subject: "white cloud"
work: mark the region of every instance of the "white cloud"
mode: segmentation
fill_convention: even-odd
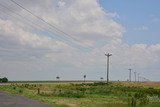
[[[103,38],[107,41],[105,42],[119,41],[122,36],[123,32],[124,32],[124,28],[119,24],[112,19],[112,17],[114,17],[112,13],[105,13],[102,8],[97,2],[97,0],[78,1],[79,0],[72,1],[72,0],[69,2],[65,2],[65,8],[61,9],[54,7],[46,8],[46,5],[43,6],[43,8],[38,6],[34,8],[31,8],[33,12],[34,12],[40,16],[47,20],[51,23],[59,28],[69,34],[74,38],[82,40],[87,39],[87,41],[94,39],[93,42],[95,39],[100,40]]]
[[[64,7],[66,3],[62,1],[59,1],[58,4],[59,7]]]
[[[74,74],[76,76],[75,78],[80,79],[77,74],[85,74],[90,75],[93,77],[86,76],[91,79],[100,78],[95,75],[104,76],[105,74],[105,59],[104,52],[110,52],[114,55],[111,58],[111,75],[113,79],[126,79],[127,75],[123,75],[125,70],[129,68],[143,70],[139,73],[149,72],[152,68],[153,73],[157,72],[156,70],[157,66],[160,62],[160,44],[150,46],[145,44],[137,44],[130,46],[122,42],[121,40],[126,29],[120,24],[113,19],[118,16],[117,13],[112,13],[105,11],[100,5],[97,0],[44,0],[15,0],[24,6],[35,14],[41,17],[46,20],[50,23],[63,31],[71,37],[67,37],[63,33],[58,32],[52,27],[47,25],[43,22],[34,17],[30,14],[23,10],[19,8],[14,4],[10,2],[3,1],[4,5],[9,7],[16,12],[26,17],[30,22],[12,13],[8,9],[2,8],[10,15],[3,15],[4,13],[0,17],[0,66],[1,71],[4,71],[4,74],[8,76],[12,79],[18,79],[14,77],[23,71],[26,75],[19,78],[20,79],[49,79],[53,79],[52,75],[60,75],[67,79],[72,79]],[[81,45],[85,47],[91,46],[93,50],[79,50],[80,47],[77,45]],[[148,30],[148,27],[142,26],[136,30]],[[121,77],[113,76],[115,75],[122,75]],[[38,78],[36,73],[37,73],[40,73]],[[45,73],[47,77],[43,77]],[[71,38],[75,39],[77,40],[72,40]],[[14,73],[10,72],[13,71]]]
[[[65,43],[51,39],[51,38],[42,35],[38,35],[35,33],[29,32],[29,31],[14,25],[14,22],[7,20],[8,21],[2,20],[0,20],[0,47],[1,51],[8,51],[4,54],[8,53],[8,52],[12,53],[12,55],[14,54],[14,56],[6,56],[7,59],[13,59],[12,57],[16,57],[14,59],[19,60],[31,57],[42,57],[49,53],[53,53],[61,51],[63,51],[67,48],[68,50],[72,48],[69,48]],[[23,57],[20,57],[19,54],[22,54]],[[0,58],[3,59],[4,59],[5,54],[4,56]]]

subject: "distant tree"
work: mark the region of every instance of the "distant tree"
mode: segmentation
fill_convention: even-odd
[[[55,78],[58,80],[61,78],[58,76]]]
[[[6,83],[4,82],[8,82],[8,79],[5,77],[1,79],[1,82]]]
[[[103,77],[100,78],[102,82],[103,78]]]
[[[85,83],[86,76],[87,75],[82,76],[84,77],[84,81]]]
[[[0,78],[0,82],[2,82],[2,78]]]

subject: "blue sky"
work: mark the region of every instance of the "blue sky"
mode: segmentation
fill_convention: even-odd
[[[148,45],[152,44],[156,44],[160,42],[160,8],[159,3],[160,5],[160,0],[100,0],[100,3],[104,9],[110,12],[115,12],[117,13],[119,17],[116,19],[125,27],[126,31],[126,34],[125,32],[122,40],[126,43],[131,45],[134,44],[148,44]]]
[[[87,75],[87,80],[100,80],[100,76],[106,78],[106,58],[105,53],[112,53],[112,56],[110,60],[110,80],[128,80],[128,69],[131,68],[140,75],[152,80],[160,81],[160,74],[159,70],[160,58],[160,16],[160,0],[86,0],[14,0],[36,15],[40,17],[55,27],[52,27],[32,15],[27,11],[21,8],[10,0],[0,0],[0,72],[0,77],[5,76],[9,78],[9,80],[55,80],[56,76],[60,76],[62,80],[79,80],[83,79],[83,75]],[[59,30],[55,29],[56,26]]]

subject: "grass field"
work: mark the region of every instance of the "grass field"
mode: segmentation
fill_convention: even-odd
[[[136,82],[138,83],[130,82],[113,82],[109,84],[107,84],[103,82],[86,82],[86,83],[75,81],[77,82],[64,82],[60,81],[62,82],[22,82],[16,83],[18,82],[12,82],[8,84],[2,85],[0,86],[0,90],[28,97],[32,99],[38,100],[45,103],[49,103],[50,104],[55,106],[53,107],[160,107],[160,83],[156,82]]]

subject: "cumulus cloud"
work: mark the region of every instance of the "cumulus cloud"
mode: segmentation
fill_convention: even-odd
[[[127,70],[129,68],[133,68],[142,70],[141,73],[145,72],[149,72],[151,69],[155,74],[157,66],[160,62],[160,45],[158,44],[155,45],[137,44],[131,46],[127,44],[122,42],[123,33],[125,32],[125,28],[119,23],[114,20],[115,17],[118,17],[117,13],[111,13],[106,11],[102,8],[97,0],[33,0],[15,0],[36,15],[44,19],[48,23],[52,24],[52,27],[40,19],[35,17],[26,11],[19,7],[9,0],[4,1],[0,0],[4,6],[0,6],[0,51],[1,49],[0,58],[0,70],[7,73],[3,73],[8,76],[12,79],[16,79],[15,75],[19,74],[24,71],[26,77],[18,78],[21,79],[35,79],[36,74],[38,71],[39,75],[36,79],[52,79],[51,74],[56,75],[60,75],[64,77],[64,79],[72,79],[74,74],[76,79],[80,79],[79,74],[86,74],[91,75],[89,79],[95,79],[100,78],[95,75],[101,76],[105,76],[105,62],[106,60],[104,54],[106,52],[111,52],[113,55],[111,59],[111,67],[112,71],[111,75],[113,79],[126,79],[123,71]],[[148,30],[145,26],[138,30]],[[122,75],[122,78],[116,76],[114,75]],[[4,7],[5,6],[12,10],[11,11]],[[45,72],[46,76],[47,77],[43,77]],[[10,73],[12,69],[14,73]],[[87,48],[92,46],[92,49]]]
[[[17,26],[15,26],[13,22],[8,20],[4,21],[5,20],[0,20],[0,47],[1,51],[6,51],[7,54],[9,52],[16,55],[15,56],[8,57],[10,56],[7,56],[8,59],[13,59],[12,57],[15,57],[14,59],[21,60],[18,58],[24,58],[22,57],[20,57],[19,54],[23,54],[20,56],[25,56],[23,57],[25,58],[34,56],[35,57],[42,57],[48,53],[52,53],[64,50],[68,46],[64,43],[59,41],[52,40],[51,38],[40,35],[38,35],[35,33],[30,32]],[[1,58],[4,59],[4,56]]]
[[[113,15],[113,13],[109,13],[104,12],[102,7],[98,4],[97,0],[78,1],[78,0],[72,1],[74,0],[66,1],[57,1],[55,0],[53,3],[49,2],[44,2],[43,0],[43,5],[34,5],[34,7],[30,6],[28,8],[34,12],[36,14],[40,16],[44,19],[48,21],[50,23],[56,26],[68,34],[72,37],[80,40],[80,42],[86,41],[87,42],[93,39],[101,40],[101,38],[103,38],[107,41],[105,42],[119,41],[122,36],[123,36],[124,28],[119,24],[112,19]],[[61,8],[54,5],[58,4],[57,5],[61,4],[65,4],[65,8]],[[30,4],[33,2],[31,1],[27,1],[31,3],[27,3]],[[25,3],[19,2],[23,4]]]

